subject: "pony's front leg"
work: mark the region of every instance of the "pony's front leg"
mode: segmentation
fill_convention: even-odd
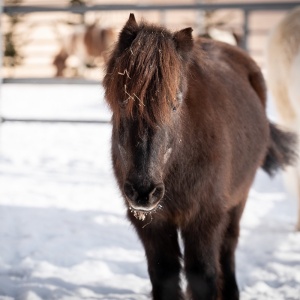
[[[210,226],[209,221],[202,223],[199,219],[192,222],[182,230],[182,234],[185,250],[184,256],[186,277],[188,282],[188,299],[199,300],[214,300],[219,299],[220,293],[219,289],[220,283],[219,253],[221,236],[221,229],[219,225]]]
[[[239,292],[235,272],[235,250],[238,242],[239,232],[239,224],[242,213],[243,212],[247,196],[245,200],[235,207],[231,209],[228,213],[228,223],[224,231],[223,240],[221,250],[220,260],[223,278],[222,293],[222,299],[225,300],[229,299],[232,300],[239,300]]]
[[[182,300],[183,296],[180,287],[180,276],[181,266],[180,261],[181,255],[178,240],[178,234],[177,229],[174,225],[163,223],[158,224],[154,221],[143,228],[144,223],[138,220],[134,220],[131,218],[132,223],[133,223],[145,249],[148,265],[148,269],[152,286],[152,295],[154,300]]]

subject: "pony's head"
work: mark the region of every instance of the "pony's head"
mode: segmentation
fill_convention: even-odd
[[[138,24],[131,13],[129,19],[120,33],[119,39],[108,63],[107,70],[104,81],[106,99],[113,113],[113,159],[118,172],[117,176],[121,190],[131,208],[140,211],[153,211],[165,194],[164,180],[177,143],[179,143],[180,119],[187,88],[186,75],[186,66],[193,46],[192,29],[188,28],[172,33],[163,28],[144,23]]]

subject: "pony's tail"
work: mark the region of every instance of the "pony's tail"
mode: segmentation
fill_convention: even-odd
[[[274,124],[270,123],[270,143],[266,157],[264,162],[262,166],[263,170],[267,172],[271,177],[275,174],[278,169],[284,169],[286,166],[294,164],[298,156],[296,151],[298,142],[296,134],[289,132],[284,131],[275,126]]]

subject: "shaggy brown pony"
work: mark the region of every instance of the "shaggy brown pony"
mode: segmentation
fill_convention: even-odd
[[[115,175],[121,192],[128,207],[128,216],[145,248],[152,287],[153,299],[179,300],[185,297],[180,284],[183,257],[185,274],[187,279],[187,299],[202,300],[220,299],[235,300],[239,298],[235,274],[235,260],[234,255],[239,233],[239,223],[252,182],[258,168],[263,167],[269,174],[290,163],[294,155],[293,148],[294,136],[279,130],[267,120],[265,111],[266,101],[265,84],[259,68],[249,56],[239,48],[224,43],[203,39],[193,41],[191,27],[172,33],[164,28],[144,23],[138,25],[132,13],[120,34],[119,39],[108,63],[104,84],[107,101],[112,111],[112,158]],[[178,236],[180,231],[183,241],[183,251],[179,247]]]

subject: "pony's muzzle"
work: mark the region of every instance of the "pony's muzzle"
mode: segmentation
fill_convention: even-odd
[[[165,188],[163,182],[155,185],[143,186],[137,186],[127,180],[124,185],[124,191],[127,200],[130,206],[136,210],[150,211],[156,208],[159,202],[163,197],[165,192]]]

